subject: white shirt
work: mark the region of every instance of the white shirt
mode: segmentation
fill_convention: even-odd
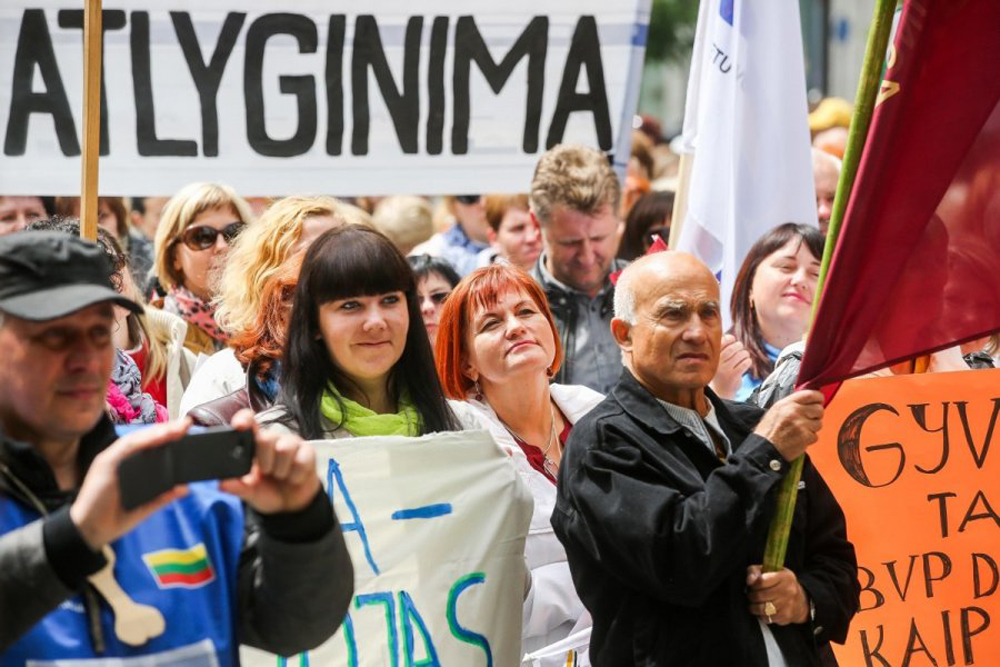
[[[226,348],[206,358],[199,357],[198,364],[180,402],[179,415],[184,416],[195,407],[230,394],[246,386],[246,375],[232,348]]]
[[[498,445],[507,451],[520,476],[532,493],[534,509],[525,546],[525,558],[532,577],[531,587],[524,604],[522,623],[522,651],[528,653],[539,652],[571,636],[581,642],[576,648],[582,653],[589,643],[590,617],[577,594],[569,570],[565,549],[555,535],[551,520],[556,498],[556,488],[549,479],[531,467],[525,455],[489,404],[469,398],[457,408],[451,401],[453,409],[464,423],[462,412],[471,413],[478,422],[478,428],[484,428],[491,434]],[[604,399],[602,395],[584,386],[550,384],[551,399],[572,425]],[[582,657],[579,665],[589,665],[589,661]]]
[[[709,412],[703,419],[695,410],[683,407],[657,399],[671,417],[683,427],[687,428],[696,438],[708,447],[712,454],[716,454],[715,445],[709,433],[709,428],[719,439],[727,455],[732,453],[731,443],[719,424],[713,404],[709,401]]]

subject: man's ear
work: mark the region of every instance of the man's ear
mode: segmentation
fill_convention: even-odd
[[[619,318],[612,318],[610,325],[611,331],[614,338],[619,347],[625,352],[631,352],[632,343],[631,338],[631,324]]]
[[[538,230],[543,239],[545,238],[544,228],[540,222],[533,208],[529,208],[529,213],[531,222]]]
[[[490,225],[487,229],[487,240],[490,245],[496,244],[497,240],[497,232]]]
[[[538,229],[543,248],[548,256],[549,253],[550,241],[546,231],[546,227],[542,225],[533,208],[530,208],[529,213],[532,223]]]

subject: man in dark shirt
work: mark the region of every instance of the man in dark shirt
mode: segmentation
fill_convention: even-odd
[[[708,269],[691,255],[669,251],[642,258],[625,270],[618,282],[612,331],[623,353],[625,372],[608,397],[574,427],[560,469],[553,525],[566,550],[576,589],[594,618],[590,654],[593,665],[818,665],[829,652],[828,641],[843,641],[859,598],[854,549],[848,540],[842,511],[812,464],[805,464],[784,570],[762,574],[760,565],[777,489],[791,462],[815,442],[822,418],[822,396],[817,392],[796,392],[767,411],[718,399],[707,387],[717,368],[722,333],[718,284]]]

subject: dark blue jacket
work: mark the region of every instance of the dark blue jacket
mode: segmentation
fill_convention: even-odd
[[[314,648],[331,636],[343,619],[353,591],[353,570],[343,537],[326,494],[318,493],[311,505],[299,512],[263,516],[245,509],[237,498],[219,491],[215,482],[192,484],[186,497],[161,509],[110,545],[116,555],[114,576],[127,595],[138,603],[156,607],[166,620],[166,632],[138,647],[128,646],[118,639],[111,610],[86,578],[106,564],[102,554],[90,550],[67,514],[76,492],[59,490],[51,468],[32,445],[0,435],[0,667],[22,665],[31,660],[70,660],[148,656],[184,658],[187,664],[239,665],[238,645],[245,644],[288,655]],[[117,438],[106,416],[82,439],[77,456],[82,478],[96,455]]]

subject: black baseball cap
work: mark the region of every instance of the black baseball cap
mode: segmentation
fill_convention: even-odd
[[[97,244],[66,233],[46,231],[24,231],[0,236],[0,311],[25,320],[42,321],[60,318],[92,305],[104,302],[112,302],[136,313],[142,313],[141,306],[117,292],[111,282],[112,266],[104,250]]]

